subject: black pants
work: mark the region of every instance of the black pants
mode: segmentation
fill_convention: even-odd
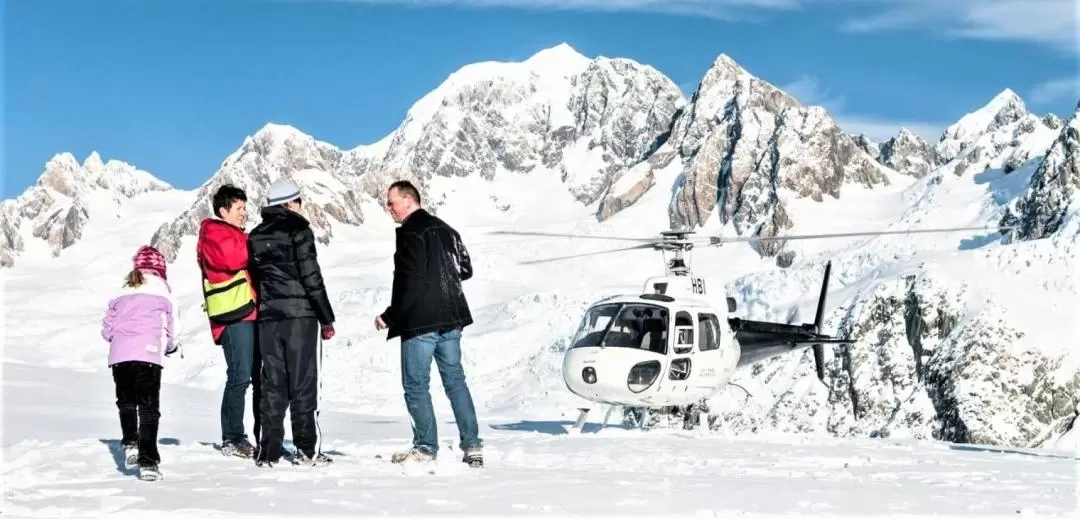
[[[261,429],[261,405],[262,395],[261,380],[262,360],[259,342],[258,328],[257,323],[253,328],[254,332],[252,357],[251,376],[251,383],[252,387],[251,396],[252,401],[251,405],[253,420],[253,432],[254,444],[257,448],[260,443]]]
[[[112,369],[116,392],[116,399],[122,431],[122,445],[138,445],[139,452],[138,461],[139,466],[152,466],[160,463],[160,457],[157,447],[160,412],[159,401],[162,367],[153,363],[131,361],[115,364]]]
[[[276,462],[280,459],[284,432],[284,417],[286,409],[290,411],[293,443],[298,450],[310,457],[316,456],[319,433],[317,421],[318,407],[318,370],[321,357],[318,321],[313,318],[258,322],[257,338],[262,362],[259,384],[261,412],[258,461]]]

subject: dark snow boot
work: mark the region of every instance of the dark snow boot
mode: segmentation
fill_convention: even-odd
[[[156,481],[162,478],[161,472],[156,464],[151,465],[139,465],[139,472],[138,476],[140,480],[147,481]]]
[[[320,452],[313,459],[298,450],[294,453],[293,462],[296,465],[321,466],[331,464],[333,459]]]
[[[471,467],[476,468],[482,468],[484,464],[483,462],[482,451],[479,449],[467,449],[464,454],[462,461]]]

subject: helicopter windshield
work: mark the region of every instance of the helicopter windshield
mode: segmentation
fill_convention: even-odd
[[[612,303],[596,305],[587,311],[572,342],[572,348],[596,346],[611,347],[622,347],[642,349],[666,355],[669,319],[668,310],[660,306],[645,304]]]

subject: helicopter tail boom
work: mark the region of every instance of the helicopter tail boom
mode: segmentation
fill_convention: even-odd
[[[824,344],[852,344],[850,339],[840,339],[820,333],[824,317],[831,266],[831,261],[826,266],[814,322],[800,325],[762,321],[745,320],[738,318],[728,319],[741,348],[741,353],[738,366],[744,366],[807,347],[812,347],[814,354],[816,373],[820,381],[824,379]]]

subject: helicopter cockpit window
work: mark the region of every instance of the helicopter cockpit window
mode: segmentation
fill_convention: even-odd
[[[693,350],[694,342],[694,320],[688,312],[684,311],[678,311],[675,318],[676,342],[674,348],[675,353],[680,354],[688,353]]]
[[[592,307],[586,314],[571,347],[585,347],[594,346],[640,348],[665,355],[667,349],[668,311],[663,307],[645,304],[628,304],[614,303]]]
[[[571,348],[595,346],[599,346],[602,338],[618,312],[621,306],[620,304],[606,304],[592,307],[586,313],[582,320],[577,332],[572,341]]]

